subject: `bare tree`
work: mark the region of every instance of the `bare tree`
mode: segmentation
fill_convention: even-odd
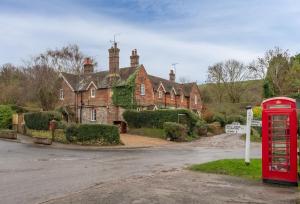
[[[45,65],[54,69],[55,71],[60,72],[65,72],[77,74],[81,73],[85,56],[80,50],[78,45],[74,44],[70,44],[59,49],[58,48],[53,50],[50,49],[45,52],[38,55],[34,57],[29,61],[25,62],[28,66]],[[95,67],[97,64],[93,58],[92,62],[93,60]]]
[[[16,104],[20,105],[24,103],[26,101],[25,88],[23,81],[24,81],[26,77],[24,73],[22,68],[14,66],[15,65],[9,64],[5,64],[0,67],[0,88],[1,92],[0,97],[0,103],[7,104]]]
[[[221,94],[221,91],[226,91],[227,95],[228,95],[231,102],[236,103],[240,102],[241,97],[245,88],[245,86],[242,82],[248,79],[249,79],[250,73],[249,75],[249,70],[247,66],[240,62],[235,60],[228,60],[223,63],[218,63],[213,66],[209,67],[208,72],[208,81],[209,81],[216,85],[216,92],[218,89],[218,94]]]
[[[223,74],[223,63],[217,63],[212,66],[209,66],[208,71],[208,75],[207,82],[211,84],[213,91],[216,96],[218,102],[221,103],[223,99],[224,91],[224,86],[222,78]]]

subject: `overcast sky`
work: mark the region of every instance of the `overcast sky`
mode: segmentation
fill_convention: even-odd
[[[115,34],[121,50],[120,55],[120,66],[129,66],[129,56],[132,49],[136,48],[140,57],[140,63],[144,64],[149,73],[168,78],[168,73],[172,63],[177,63],[177,78],[182,77],[202,83],[206,80],[208,66],[226,59],[237,59],[247,63],[261,55],[268,49],[278,46],[284,49],[289,49],[292,55],[300,51],[300,0],[200,0],[196,1],[190,0],[106,0],[50,0],[46,1],[38,0],[0,0],[0,64],[8,63],[21,64],[23,60],[42,52],[49,48],[58,48],[68,44],[78,44],[84,53],[97,59],[99,71],[106,69],[108,62],[108,53],[107,49],[111,46],[110,42]]]

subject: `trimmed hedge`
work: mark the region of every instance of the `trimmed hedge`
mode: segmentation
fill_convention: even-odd
[[[156,111],[148,110],[142,111],[126,110],[123,114],[123,116],[129,127],[136,128],[140,128],[144,127],[151,128],[158,128],[162,129],[164,125],[165,122],[178,122],[178,116],[179,118],[179,123],[184,124],[186,124],[188,127],[189,134],[192,134],[194,128],[199,118],[196,114],[191,112],[191,111],[183,109],[177,109],[173,110],[169,109],[164,109],[166,110],[154,110]],[[179,115],[177,114],[183,114],[181,115],[177,116]]]
[[[187,135],[187,130],[186,126],[178,123],[172,122],[165,122],[163,125],[165,133],[167,138],[169,138],[173,141],[185,141],[185,139]]]
[[[0,105],[0,129],[10,129],[12,126],[12,116],[14,112],[9,105]]]
[[[65,131],[66,137],[69,142],[81,142],[83,143],[87,141],[99,141],[106,144],[119,144],[120,142],[120,138],[119,131],[118,127],[113,125],[95,124],[81,124],[79,125],[73,124],[69,126],[68,126]]]
[[[61,115],[59,112],[51,111],[47,111],[43,112],[36,112],[26,113],[24,114],[24,118],[26,126],[30,129],[39,130],[48,130],[49,128],[49,122],[54,119],[54,120],[59,121],[61,120]]]

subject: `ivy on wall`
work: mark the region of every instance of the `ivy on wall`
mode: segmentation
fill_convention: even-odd
[[[135,92],[135,81],[138,70],[137,70],[131,75],[130,75],[126,81],[127,82],[120,83],[113,86],[113,91],[112,100],[114,105],[122,107],[126,109],[135,109],[137,106],[137,104],[134,96]]]

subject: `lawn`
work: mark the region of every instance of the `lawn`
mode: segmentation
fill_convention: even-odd
[[[262,171],[262,163],[261,159],[251,159],[251,162],[249,166],[245,165],[244,159],[226,159],[222,160],[219,160],[211,162],[201,164],[197,164],[193,165],[188,168],[189,170],[207,173],[211,173],[218,174],[234,176],[240,177],[248,179],[260,180],[261,179]],[[298,171],[300,174],[300,163],[298,163]]]
[[[132,134],[137,135],[145,136],[157,138],[165,139],[165,133],[163,129],[151,128],[131,128],[128,130],[128,134]]]
[[[37,130],[27,129],[27,134],[33,137],[45,138],[52,139],[51,131],[41,130]],[[59,129],[57,129],[56,131],[55,129],[54,140],[56,142],[65,143],[69,143],[66,138],[63,130]]]
[[[250,165],[245,165],[245,163],[243,159],[224,159],[226,160],[221,160],[200,164],[193,165],[189,167],[190,170],[202,172],[207,173],[223,174],[224,175],[236,176],[245,178],[249,179],[260,180],[261,178],[261,159],[252,159]]]

